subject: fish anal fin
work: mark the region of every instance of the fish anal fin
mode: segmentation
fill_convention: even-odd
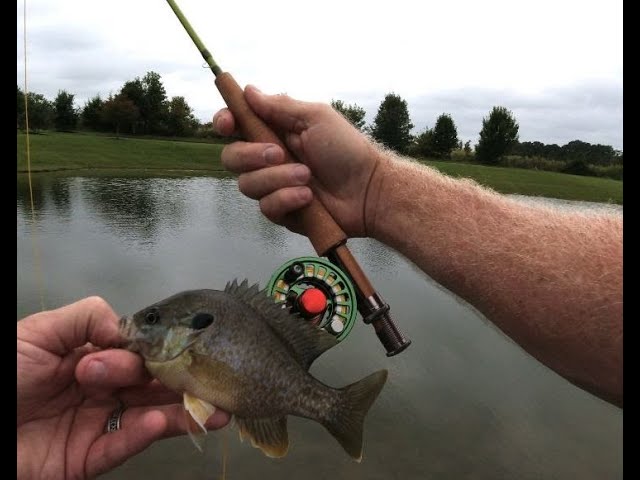
[[[280,458],[285,456],[288,450],[288,442],[287,421],[285,416],[268,418],[249,418],[251,419],[240,418],[236,416],[235,420],[238,426],[241,440],[245,438],[249,438],[253,446],[262,450],[265,455],[272,458]]]
[[[205,424],[209,417],[215,413],[216,409],[214,406],[209,403],[186,392],[183,392],[183,402],[187,427],[187,431],[191,439],[197,448],[202,452],[202,447],[200,439],[198,435],[206,434],[207,430]]]

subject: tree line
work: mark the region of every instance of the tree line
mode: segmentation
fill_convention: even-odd
[[[371,125],[365,125],[365,110],[354,103],[349,105],[340,100],[332,100],[331,105],[355,126],[383,145],[399,153],[425,158],[450,159],[454,152],[467,161],[471,160],[488,165],[498,165],[505,164],[527,168],[540,168],[580,174],[590,174],[595,172],[589,166],[603,167],[622,166],[623,160],[623,153],[608,145],[592,144],[578,140],[571,141],[562,146],[556,144],[546,145],[541,142],[519,142],[519,126],[513,113],[504,106],[494,106],[487,117],[483,118],[478,143],[472,148],[470,140],[464,143],[459,139],[455,123],[450,114],[444,113],[437,118],[433,128],[427,127],[415,136],[410,133],[413,127],[409,114],[407,102],[394,93],[389,93],[384,98]],[[537,162],[514,161],[513,157],[520,157],[524,159],[545,159]]]
[[[612,147],[575,140],[563,145],[519,141],[519,126],[513,113],[503,106],[495,106],[483,120],[478,143],[472,147],[471,141],[462,142],[458,136],[456,124],[450,114],[444,113],[437,118],[432,128],[427,127],[416,135],[411,133],[414,126],[410,118],[407,102],[394,92],[384,96],[371,126],[365,124],[365,110],[356,104],[347,104],[341,100],[332,100],[331,105],[356,127],[383,145],[399,153],[424,158],[447,159],[455,158],[490,165],[503,165],[547,169],[582,174],[594,174],[596,168],[604,169],[614,166],[619,167],[614,176],[621,176],[623,154]],[[92,97],[79,109],[74,104],[74,95],[64,90],[59,91],[55,99],[50,101],[40,94],[29,91],[27,99],[29,128],[36,131],[55,128],[60,131],[72,131],[80,129],[136,135],[195,136],[217,137],[210,122],[202,124],[194,117],[193,111],[183,96],[168,97],[159,74],[150,70],[142,78],[126,81],[116,94],[110,94],[104,99],[99,95]],[[18,85],[17,90],[18,101],[17,118],[18,128],[24,129],[26,125],[24,94]]]
[[[99,94],[89,99],[82,108],[77,108],[74,104],[74,95],[64,90],[59,91],[52,103],[41,94],[29,92],[27,96],[27,104],[29,128],[36,131],[40,130],[55,129],[59,131],[73,131],[79,128],[96,131],[111,132],[117,134],[183,136],[193,136],[205,127],[195,117],[191,108],[183,96],[176,96],[168,98],[159,73],[151,71],[139,78],[125,82],[118,92],[103,99]],[[17,90],[18,101],[17,124],[20,129],[26,128],[24,94],[18,85]]]

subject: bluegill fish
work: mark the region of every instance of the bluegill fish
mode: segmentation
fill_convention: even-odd
[[[242,284],[228,283],[224,291],[206,289],[181,292],[120,320],[120,330],[129,343],[129,349],[142,355],[151,374],[169,388],[183,395],[185,409],[204,431],[204,422],[215,410],[214,405],[234,415],[241,439],[247,437],[269,457],[283,457],[288,449],[287,415],[309,418],[320,423],[335,437],[349,455],[358,461],[362,458],[363,425],[366,414],[382,389],[387,377],[387,370],[381,370],[339,390],[323,384],[308,373],[309,367],[318,356],[338,342],[334,337],[277,305],[256,285],[249,287],[246,279]]]

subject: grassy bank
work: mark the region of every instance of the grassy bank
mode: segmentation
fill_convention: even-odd
[[[573,200],[623,204],[623,182],[605,178],[582,176],[535,170],[500,167],[491,167],[474,164],[468,164],[448,162],[424,161],[424,163],[433,167],[448,175],[456,177],[468,177],[499,192]]]
[[[220,161],[220,153],[223,146],[218,144],[160,140],[154,139],[119,138],[100,135],[47,132],[39,135],[29,134],[30,145],[31,167],[32,172],[44,171],[109,169],[164,170],[196,170],[212,172],[224,171]],[[17,140],[18,161],[17,166],[18,172],[27,171],[25,135],[19,132]]]
[[[173,141],[153,139],[117,138],[101,135],[47,132],[39,135],[30,135],[31,168],[33,172],[54,171],[61,173],[65,171],[98,173],[110,170],[119,170],[131,173],[176,174],[180,171],[189,171],[204,174],[219,174],[225,171],[220,162],[220,155],[223,145],[190,141]],[[458,177],[469,177],[502,193],[512,193],[584,201],[622,203],[622,181],[601,178],[570,175],[552,172],[476,165],[448,162],[424,161],[446,174]],[[18,172],[26,172],[25,135],[18,133]]]

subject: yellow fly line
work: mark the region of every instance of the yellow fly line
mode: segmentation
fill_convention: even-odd
[[[39,293],[41,310],[45,310],[44,299],[43,277],[41,267],[38,245],[36,238],[36,215],[34,203],[31,173],[30,142],[29,135],[28,108],[27,60],[27,34],[26,23],[27,13],[26,0],[23,1],[23,37],[24,59],[24,96],[26,143],[27,174],[29,187],[31,216],[32,220],[31,231],[32,246],[34,259],[34,266],[37,284]]]

